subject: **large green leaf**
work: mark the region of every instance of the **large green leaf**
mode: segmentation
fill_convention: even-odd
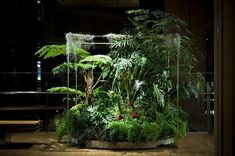
[[[47,45],[45,46],[44,46],[35,53],[37,55],[39,55],[39,57],[43,57],[43,59],[53,58],[58,56],[61,55],[66,55],[66,45]],[[84,58],[86,57],[91,54],[89,52],[85,50],[80,48],[76,48],[75,52],[79,58],[83,59]]]
[[[43,57],[43,59],[46,59],[55,57],[61,55],[66,55],[66,46],[64,45],[48,45],[44,46],[35,53],[37,55],[39,55],[39,57]]]
[[[159,89],[158,85],[156,84],[154,84],[153,87],[153,92],[154,96],[159,104],[161,105],[159,106],[165,106],[165,101],[164,94],[163,90]]]
[[[67,71],[68,67],[70,68],[68,69],[76,70],[80,67],[80,63],[69,63],[65,62],[57,66],[52,69],[53,74],[59,74]]]
[[[105,55],[91,55],[93,56],[88,56],[85,58],[81,60],[80,59],[80,63],[85,64],[90,64],[95,66],[96,68],[96,66],[101,67],[103,65],[107,64],[111,64],[112,62],[112,60],[109,56]]]
[[[52,92],[57,92],[66,93],[77,94],[83,96],[85,96],[85,93],[79,90],[73,89],[75,88],[70,88],[63,86],[61,87],[53,87],[47,90],[47,91]]]

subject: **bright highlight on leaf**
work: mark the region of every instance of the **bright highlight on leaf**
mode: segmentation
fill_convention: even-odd
[[[83,92],[79,90],[73,89],[75,88],[61,87],[54,87],[49,89],[46,91],[53,92],[57,92],[66,93],[77,94],[81,96],[84,96],[85,95],[84,92]]]

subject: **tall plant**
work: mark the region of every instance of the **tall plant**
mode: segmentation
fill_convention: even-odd
[[[125,39],[113,38],[110,39],[111,43],[111,49],[110,56],[114,58],[115,66],[119,67],[123,63],[119,60],[124,60],[127,65],[129,60],[128,73],[124,74],[129,76],[128,80],[137,80],[141,81],[144,80],[147,88],[151,88],[153,97],[155,97],[160,105],[165,105],[163,103],[176,102],[176,93],[178,90],[181,99],[193,96],[197,97],[199,92],[203,92],[204,79],[200,72],[198,72],[198,63],[201,56],[196,46],[195,41],[185,22],[173,15],[167,14],[160,11],[138,10],[127,11],[128,16],[133,26],[124,29],[123,33],[126,37]],[[130,66],[132,67],[132,63],[141,66],[133,66],[132,74],[128,75]],[[134,88],[129,86],[131,82],[127,82],[125,86],[127,92],[130,92],[128,88]],[[177,76],[180,77],[180,81],[179,88],[177,88]],[[120,70],[119,68],[115,68],[116,72]],[[137,56],[137,59],[133,59],[133,56]],[[134,62],[145,60],[144,62]]]
[[[66,87],[68,86],[53,87],[47,90],[53,92],[62,92],[69,93],[69,99],[73,104],[69,106],[69,109],[65,110],[64,113],[59,116],[55,119],[56,133],[58,141],[62,139],[64,135],[69,134],[69,136],[74,137],[81,143],[85,139],[91,137],[86,133],[80,136],[77,134],[85,128],[89,132],[93,131],[92,125],[98,124],[93,122],[94,119],[99,123],[101,123],[100,118],[100,113],[93,112],[100,109],[105,110],[96,106],[92,106],[93,103],[99,103],[97,102],[93,102],[93,92],[97,86],[101,79],[105,77],[105,75],[102,71],[106,66],[110,66],[112,64],[112,60],[109,56],[103,55],[92,55],[87,51],[81,48],[77,47],[73,47],[73,59],[70,60],[70,62],[65,62],[53,68],[52,71],[55,74],[61,74],[67,72],[68,68],[71,72],[75,72],[76,80],[78,76],[83,77],[86,85],[84,91],[82,88],[80,91],[78,86],[74,86]],[[45,59],[54,58],[60,55],[66,55],[66,45],[47,45],[38,50],[36,54]],[[95,79],[94,72],[98,67],[101,71],[99,76]],[[96,92],[95,96],[97,99],[99,98]],[[76,73],[82,73],[77,75]],[[75,85],[79,85],[76,82]],[[105,117],[102,114],[101,117]],[[90,112],[89,114],[86,112]]]
[[[58,121],[58,136],[62,139],[66,125],[70,126],[72,138],[84,141],[88,139],[100,139],[108,141],[125,141],[136,142],[155,141],[156,139],[174,137],[178,138],[182,137],[186,134],[187,126],[187,115],[180,107],[176,106],[178,100],[193,96],[197,97],[198,93],[203,89],[203,84],[204,80],[197,68],[199,54],[192,36],[185,23],[180,19],[174,16],[157,11],[141,10],[133,10],[127,12],[131,25],[123,30],[121,35],[114,34],[110,34],[103,36],[110,41],[110,53],[107,55],[91,55],[87,51],[93,44],[93,40],[94,36],[90,35],[74,34],[70,33],[66,35],[67,42],[67,46],[61,45],[46,46],[37,52],[41,57],[48,58],[55,57],[61,54],[67,56],[67,61],[52,69],[55,74],[67,71],[74,71],[76,78],[82,74],[85,84],[84,89],[78,90],[78,86],[72,87],[56,87],[48,90],[73,93],[76,97],[71,98],[75,105],[69,110]],[[100,71],[97,78],[94,73],[97,68]],[[102,79],[104,83],[99,83]]]

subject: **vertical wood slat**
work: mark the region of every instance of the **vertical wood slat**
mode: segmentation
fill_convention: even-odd
[[[234,23],[235,19],[233,13],[234,15],[235,3],[234,5],[234,0],[223,0],[223,19],[222,23],[223,31],[223,37],[222,35],[223,40],[222,45],[223,43],[223,52],[222,50],[223,58],[223,106],[222,104],[223,110],[223,148],[223,155],[229,156],[231,155],[232,156],[233,146],[233,141],[232,136],[234,135],[233,132],[232,125],[233,120],[234,120],[232,116],[233,112],[232,111],[233,105],[234,99],[233,101],[234,95],[234,84],[233,80],[234,66],[233,62],[234,62],[234,39]]]
[[[215,95],[214,97],[215,101],[215,120],[214,124],[215,140],[215,155],[217,156],[222,155],[222,148],[221,150],[222,142],[222,129],[219,128],[222,127],[222,82],[222,56],[222,9],[222,1],[220,0],[215,0],[214,3],[214,75],[215,87],[214,85]]]
[[[233,104],[234,90],[234,85],[233,81],[234,75],[234,45],[235,47],[233,36],[234,38],[234,16],[231,14],[234,10],[235,5],[233,0],[214,0],[214,34],[215,64],[215,124],[215,155],[224,155],[228,156],[233,155],[234,149],[232,148],[234,139],[234,135],[233,133],[234,129],[233,124],[234,108]]]

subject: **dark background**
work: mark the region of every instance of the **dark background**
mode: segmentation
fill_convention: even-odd
[[[36,62],[38,59],[34,54],[41,46],[48,44],[65,44],[65,33],[70,32],[96,34],[119,33],[125,24],[127,20],[125,13],[126,10],[141,8],[150,9],[159,9],[163,10],[163,0],[157,1],[152,0],[144,1],[140,1],[138,7],[132,5],[123,7],[114,7],[120,2],[117,0],[104,0],[102,1],[108,4],[106,5],[97,0],[84,0],[79,2],[79,0],[70,1],[62,0],[58,1],[54,0],[9,0],[0,5],[2,9],[1,17],[1,37],[0,78],[0,91],[27,90],[36,90]],[[50,71],[49,65],[42,64],[43,76]],[[43,87],[45,82],[41,82]],[[127,0],[128,5],[129,0]]]
[[[163,0],[151,0],[143,1],[134,0],[138,4],[134,4],[130,1],[116,0],[42,0],[6,0],[1,5],[1,47],[0,51],[1,55],[0,60],[0,119],[42,119],[47,126],[51,117],[60,112],[66,107],[63,101],[64,95],[48,95],[39,93],[31,94],[23,94],[5,95],[4,92],[21,91],[37,91],[36,62],[41,59],[35,56],[35,52],[44,45],[51,44],[65,44],[65,34],[69,32],[102,35],[109,33],[119,33],[122,28],[127,24],[127,19],[125,11],[139,8],[157,10],[163,10],[164,6]],[[60,62],[64,61],[64,58],[59,58],[55,60],[42,61],[42,73],[41,90],[44,91],[53,86],[60,86],[64,84],[66,80],[60,79],[51,73],[51,69]],[[97,51],[104,54],[107,53],[107,48],[101,48]]]

